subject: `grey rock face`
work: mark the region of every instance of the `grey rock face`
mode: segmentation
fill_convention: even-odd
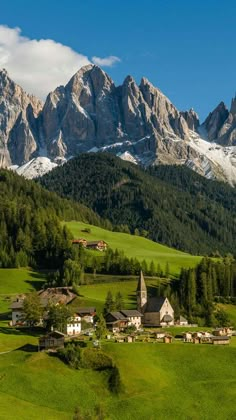
[[[203,124],[203,126],[206,130],[208,135],[208,140],[212,141],[218,138],[219,134],[219,133],[221,129],[225,123],[229,115],[229,112],[226,106],[222,101],[214,110],[215,111],[211,112]]]
[[[10,164],[10,162],[19,164],[26,162],[37,148],[34,131],[35,119],[42,107],[42,102],[33,96],[26,94],[23,89],[13,82],[9,77],[5,69],[0,72],[0,147],[2,152],[0,152],[0,165]]]
[[[181,114],[186,121],[188,126],[190,130],[195,131],[197,131],[200,124],[199,119],[199,118],[196,112],[191,108],[189,111],[181,112]]]

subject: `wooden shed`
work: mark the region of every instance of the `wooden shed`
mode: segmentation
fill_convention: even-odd
[[[165,335],[163,338],[163,342],[167,344],[172,343],[173,339],[173,337],[169,335]]]
[[[44,336],[39,338],[39,351],[42,350],[53,349],[65,347],[64,346],[65,337],[63,333],[56,331],[52,332],[50,332],[50,333]]]
[[[230,341],[230,340],[229,336],[213,336],[211,339],[212,344],[215,345],[228,345]]]

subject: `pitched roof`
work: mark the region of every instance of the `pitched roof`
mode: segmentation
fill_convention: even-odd
[[[188,322],[186,318],[184,318],[181,314],[180,316],[180,320],[179,318],[180,322]]]
[[[120,312],[126,317],[140,317],[144,315],[142,314],[137,310],[121,310]]]
[[[126,320],[126,318],[121,312],[117,311],[112,311],[114,312],[110,312],[110,315],[117,320]]]
[[[96,313],[96,308],[94,307],[81,307],[83,308],[78,308],[77,313],[80,314],[84,314],[82,315],[88,314],[92,314]]]
[[[141,270],[140,273],[137,287],[137,291],[140,292],[142,291],[147,292],[147,290],[144,278],[143,273]]]
[[[147,305],[145,311],[146,312],[159,312],[161,309],[165,301],[166,297],[150,297],[149,299],[148,297]]]
[[[24,300],[23,302],[23,300],[20,300],[12,302],[11,306],[10,304],[10,309],[14,310],[15,309],[23,309]]]
[[[231,338],[228,336],[213,336],[211,337],[213,341],[221,341],[228,340]]]

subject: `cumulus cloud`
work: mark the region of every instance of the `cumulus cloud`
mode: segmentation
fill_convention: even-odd
[[[102,58],[101,57],[93,56],[92,58],[92,62],[97,65],[100,66],[104,66],[111,67],[115,64],[121,61],[119,57],[115,56],[110,56]]]
[[[24,88],[27,92],[32,93],[44,100],[47,94],[58,86],[66,84],[72,75],[82,66],[90,63],[88,57],[75,51],[69,47],[50,39],[42,39],[38,40],[32,39],[22,36],[20,28],[10,28],[6,26],[0,25],[0,68],[5,68],[9,73],[10,77]],[[100,61],[100,65],[97,61],[96,65],[111,66],[120,59],[111,56],[100,60],[99,57],[92,57]]]

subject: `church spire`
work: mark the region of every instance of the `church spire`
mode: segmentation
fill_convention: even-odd
[[[143,274],[142,269],[140,272],[137,288],[137,292],[147,292],[147,290]]]
[[[147,302],[147,290],[144,278],[142,271],[140,271],[140,275],[139,278],[136,292],[137,304],[137,309],[142,313],[144,313]]]

